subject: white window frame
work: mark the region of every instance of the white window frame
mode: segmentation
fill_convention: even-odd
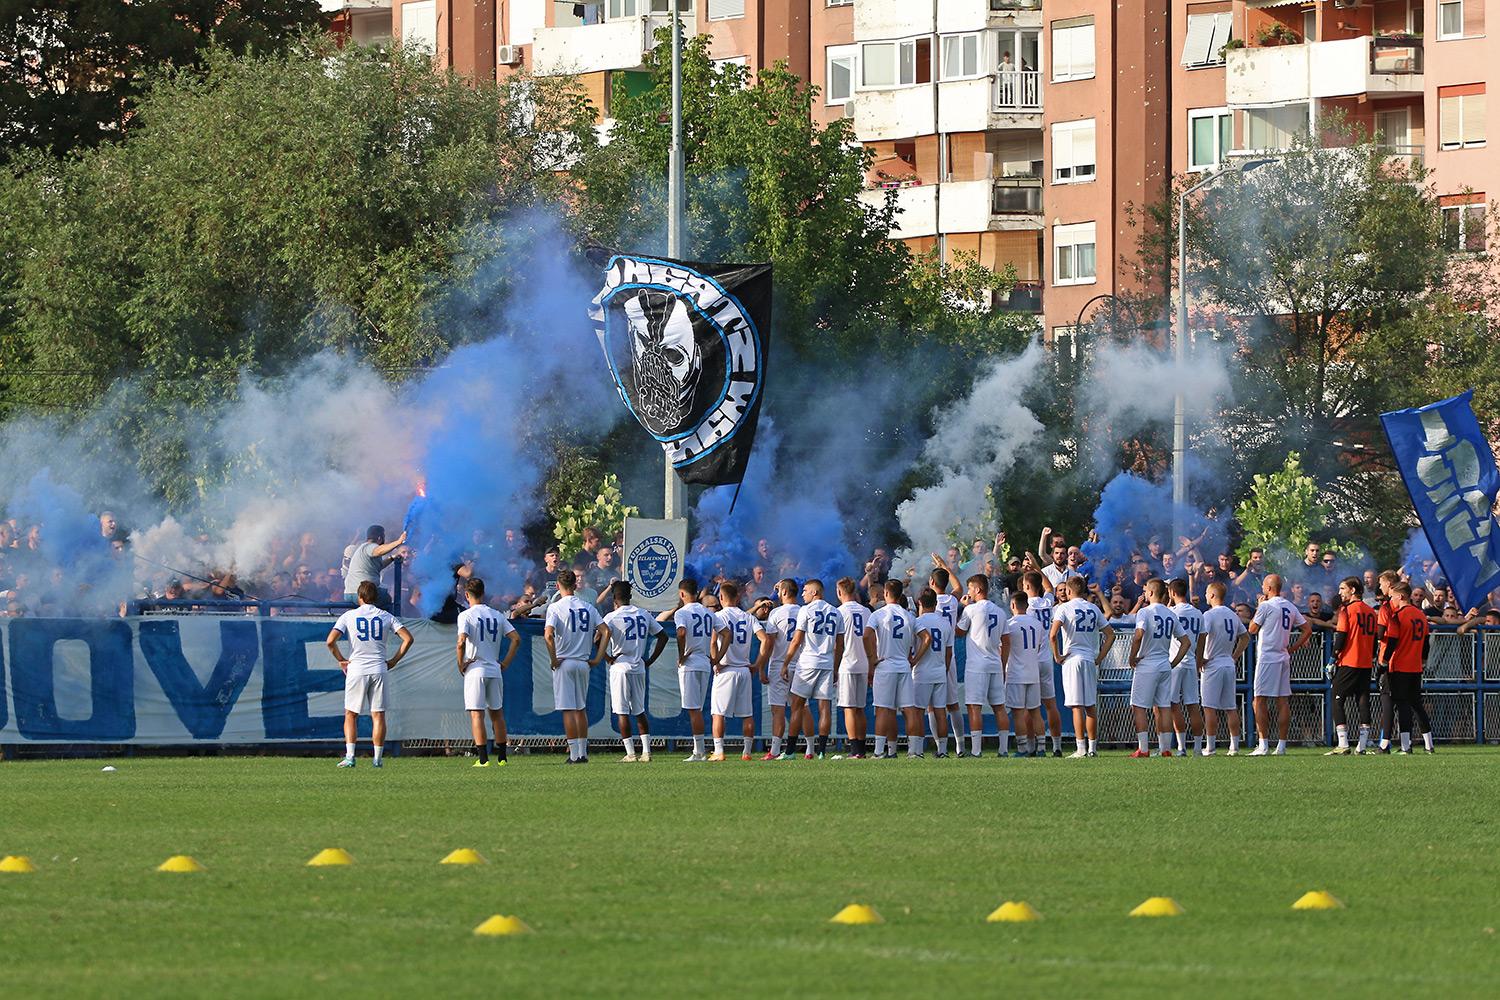
[[[707,10],[706,19],[710,21],[724,21],[744,18],[746,13],[746,7],[745,0],[740,0],[738,13],[714,15],[712,11],[713,5],[713,0],[707,0],[706,5]],[[667,13],[670,14],[670,7],[667,7]]]
[[[438,46],[437,13],[435,0],[412,0],[401,5],[401,44],[410,45],[414,42],[436,56]],[[409,18],[418,11],[427,16],[423,20],[430,20],[432,32],[431,38],[425,37],[415,38]]]
[[[1448,213],[1452,212],[1456,214],[1459,239],[1457,247],[1447,247],[1449,253],[1478,254],[1487,252],[1488,247],[1478,250],[1469,250],[1464,247],[1469,214],[1474,209],[1480,209],[1480,219],[1481,235],[1487,235],[1488,220],[1487,204],[1482,200],[1466,203],[1441,206],[1444,240],[1446,245],[1448,229]]]
[[[1053,261],[1052,286],[1063,286],[1097,284],[1097,222],[1053,225]],[[1086,275],[1079,274],[1080,247],[1093,247],[1092,271]],[[1062,277],[1064,257],[1069,261],[1069,267],[1074,273],[1069,278]],[[1091,231],[1093,240],[1083,238]]]
[[[668,16],[671,12],[671,0],[606,0],[606,8],[605,21],[617,20],[642,16]],[[682,14],[694,13],[694,0],[677,0]]]
[[[1226,107],[1190,109],[1188,115],[1187,150],[1187,171],[1197,173],[1216,170],[1224,161],[1232,146],[1233,122],[1232,112]],[[1194,128],[1195,122],[1207,118],[1214,120],[1213,141],[1215,154],[1214,161],[1207,163],[1194,162]],[[1230,125],[1230,147],[1221,148],[1222,127],[1219,120],[1228,118]]]
[[[1439,0],[1437,7],[1437,40],[1448,40],[1461,39],[1465,37],[1464,28],[1466,12],[1464,8],[1465,0]],[[1444,8],[1452,8],[1457,7],[1458,13],[1458,31],[1454,33],[1446,33],[1443,29],[1443,18]]]
[[[940,73],[938,79],[944,81],[975,79],[985,74],[985,40],[982,32],[969,32],[939,36]],[[959,73],[950,72],[948,56],[948,45],[951,41],[959,45]],[[972,43],[972,69],[966,72],[964,64],[968,61],[970,54],[964,50]]]
[[[1051,127],[1051,143],[1052,159],[1050,175],[1052,185],[1090,183],[1096,179],[1098,162],[1097,127],[1096,120],[1091,118],[1072,122],[1054,123]],[[1083,131],[1094,133],[1093,154],[1087,165],[1077,161],[1074,134]],[[1069,155],[1065,166],[1059,163],[1058,151],[1060,138],[1065,136]],[[1087,167],[1086,172],[1080,172],[1080,166]],[[1063,175],[1065,169],[1068,173]]]
[[[1089,23],[1065,24],[1060,28],[1056,26],[1056,22],[1048,26],[1048,48],[1050,52],[1051,66],[1050,81],[1056,83],[1095,78],[1097,71],[1097,41],[1096,26],[1092,19]],[[1074,58],[1075,45],[1071,34],[1067,36],[1067,46],[1059,45],[1058,32],[1083,32],[1086,28],[1090,41],[1090,53],[1087,73],[1077,69],[1077,62]],[[1066,58],[1065,71],[1059,72],[1059,55]]]
[[[1487,93],[1482,94],[1473,94],[1455,95],[1447,97],[1439,96],[1439,108],[1438,137],[1440,150],[1451,151],[1462,149],[1484,148],[1487,144],[1487,135],[1473,141],[1464,139],[1465,127],[1465,118],[1470,99],[1476,97],[1484,99],[1486,110],[1484,114],[1487,133]],[[1458,101],[1458,142],[1450,143],[1444,139],[1442,127],[1443,101]]]
[[[827,46],[825,53],[824,104],[828,106],[841,106],[849,102],[860,85],[860,45],[856,44]],[[832,73],[835,62],[846,60],[849,64],[849,94],[839,99],[833,96]]]
[[[852,6],[855,0],[826,0],[826,6],[830,8],[846,6]]]
[[[895,89],[916,86],[916,51],[918,43],[923,39],[928,39],[930,46],[932,36],[921,35],[897,40],[859,43],[860,49],[858,61],[860,74],[857,90],[878,90]],[[878,47],[889,47],[893,49],[895,77],[893,83],[869,83],[864,79],[869,62],[867,55],[868,50]],[[902,80],[903,64],[903,49],[909,46],[911,51],[909,63],[911,70],[911,80]]]

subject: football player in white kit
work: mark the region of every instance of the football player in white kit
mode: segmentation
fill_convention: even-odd
[[[804,753],[806,759],[823,758],[832,724],[832,709],[835,665],[842,660],[845,641],[843,620],[836,609],[823,598],[824,588],[821,580],[810,579],[803,586],[804,605],[799,612],[795,632],[782,664],[782,677],[790,682],[790,711],[792,731],[810,732],[808,703],[816,699],[819,705],[818,734],[815,741],[809,736]],[[796,663],[795,674],[792,666],[794,659]]]
[[[945,619],[952,634],[956,628],[962,606],[956,593],[957,585],[948,571],[940,565],[930,573],[929,583],[936,595],[936,612]],[[956,756],[964,757],[962,708],[963,692],[958,676],[956,660],[950,657],[948,661],[948,669],[946,697],[947,728],[953,734]],[[929,719],[940,710],[935,709],[929,715]],[[940,563],[940,559],[934,554],[934,563]]]
[[[765,696],[771,707],[771,740],[769,749],[761,760],[781,759],[785,746],[794,746],[797,734],[786,732],[788,720],[787,707],[790,694],[790,682],[783,677],[781,668],[794,635],[800,607],[797,603],[797,586],[794,580],[786,578],[779,581],[775,589],[781,603],[769,613],[764,624],[764,629],[769,641],[763,643],[755,666],[765,691]]]
[[[738,584],[726,581],[719,586],[721,609],[715,616],[715,636],[712,649],[713,679],[711,699],[714,749],[710,761],[725,761],[724,743],[727,717],[742,719],[743,746],[741,760],[752,760],[755,729],[750,653],[751,641],[757,637],[764,643],[765,635],[762,623],[739,607],[740,590]]]
[[[1086,598],[1087,582],[1081,577],[1071,577],[1064,583],[1070,598],[1055,609],[1049,632],[1049,646],[1054,657],[1061,662],[1065,704],[1072,710],[1077,747],[1071,758],[1097,757],[1097,708],[1098,662],[1109,653],[1116,637],[1107,617],[1095,603]]]
[[[1186,579],[1176,578],[1170,582],[1171,611],[1177,616],[1184,634],[1176,641],[1187,647],[1185,655],[1173,669],[1171,685],[1172,711],[1178,756],[1190,757],[1196,755],[1203,749],[1204,721],[1200,705],[1199,677],[1197,661],[1197,651],[1203,627],[1203,614],[1188,601],[1188,584]],[[1193,739],[1192,754],[1188,750],[1186,738],[1190,733]]]
[[[1289,698],[1291,693],[1290,656],[1308,643],[1312,628],[1295,605],[1281,596],[1282,581],[1279,575],[1269,574],[1263,581],[1264,598],[1256,610],[1248,631],[1256,637],[1257,649],[1253,704],[1258,738],[1257,747],[1249,756],[1284,755],[1290,722]],[[1278,743],[1273,753],[1269,748],[1271,702],[1274,698],[1278,712]],[[1292,640],[1293,628],[1299,629],[1297,638]]]
[[[1005,677],[1001,657],[1002,638],[1006,633],[1007,613],[988,599],[989,581],[985,574],[975,574],[968,579],[966,601],[955,628],[956,634],[964,636],[966,643],[966,661],[964,689],[969,715],[970,753],[977,758],[983,755],[983,709],[987,704],[992,709],[999,734],[1000,757],[1006,756],[1011,724],[1006,709]]]
[[[1040,676],[1044,630],[1040,621],[1028,608],[1028,597],[1018,590],[1011,598],[1012,615],[1005,627],[1001,645],[1007,703],[1017,739],[1015,757],[1029,757],[1042,746],[1042,722],[1040,706]]]
[[[1249,642],[1248,631],[1237,613],[1226,604],[1227,588],[1224,583],[1215,581],[1209,585],[1206,592],[1210,609],[1204,614],[1197,655],[1198,664],[1201,669],[1200,690],[1205,722],[1206,747],[1202,752],[1202,756],[1214,756],[1216,749],[1219,712],[1227,712],[1230,744],[1227,754],[1232,756],[1238,754],[1241,728],[1235,689],[1236,665]]]
[[[870,626],[871,611],[857,601],[857,582],[848,576],[837,581],[836,590],[840,603],[838,611],[844,623],[845,637],[843,655],[839,665],[837,684],[838,707],[843,710],[849,757],[853,759],[864,759],[866,755],[866,706],[876,660],[876,644],[874,631]]]
[[[704,706],[708,699],[712,675],[711,646],[716,624],[713,613],[699,603],[699,587],[693,578],[684,578],[678,587],[682,606],[673,614],[679,646],[678,669],[682,708],[688,712],[693,740],[693,752],[684,762],[706,762],[704,716]]]
[[[1054,671],[1049,648],[1049,654],[1041,658],[1039,683],[1042,707],[1051,736],[1051,749],[1053,757],[1061,757],[1061,718],[1057,705]],[[1050,633],[1056,600],[1042,574],[1036,571],[1029,571],[1022,576],[1022,588],[1028,597],[1028,610],[1041,622],[1045,632]]]
[[[457,665],[463,680],[465,709],[470,713],[473,740],[480,759],[472,766],[490,767],[488,742],[486,738],[485,717],[488,712],[494,732],[494,745],[498,766],[507,764],[506,730],[503,711],[503,672],[512,663],[520,644],[520,637],[505,615],[484,603],[484,582],[479,577],[470,577],[463,586],[468,606],[457,618]],[[501,658],[499,652],[501,641],[507,637],[509,641],[506,654]]]
[[[869,626],[875,637],[875,668],[872,682],[876,719],[875,758],[895,759],[898,737],[897,712],[905,714],[909,741],[920,738],[923,724],[921,712],[916,709],[911,666],[911,653],[915,635],[915,619],[904,607],[904,586],[900,580],[890,579],[884,585],[885,603],[874,611]]]
[[[1170,704],[1171,671],[1186,653],[1186,644],[1181,644],[1174,655],[1174,640],[1183,634],[1177,618],[1166,606],[1167,588],[1160,578],[1152,578],[1144,585],[1148,604],[1137,613],[1129,661],[1132,670],[1131,703],[1134,713],[1138,748],[1130,757],[1143,758],[1153,756],[1172,757],[1172,737]],[[1150,713],[1154,708],[1160,754],[1150,751],[1148,731]]]
[[[919,616],[914,623],[916,638],[911,655],[915,709],[928,713],[936,728],[934,734],[937,758],[946,757],[947,728],[943,705],[947,695],[947,676],[953,656],[953,629],[949,621],[937,612],[937,594],[930,588],[922,590],[918,600]],[[920,725],[915,732],[908,728],[908,756],[922,757],[925,742]]]
[[[598,631],[595,655],[590,665],[595,666],[607,658],[610,697],[624,749],[623,762],[651,762],[649,726],[647,716],[647,669],[663,653],[668,641],[666,631],[656,619],[632,604],[632,587],[627,581],[615,581],[609,588],[614,610],[604,618]],[[632,734],[632,718],[638,731],[640,751],[637,756],[636,739]],[[648,658],[646,653],[652,636],[657,640]]]
[[[395,667],[410,649],[413,639],[411,634],[397,619],[376,606],[380,591],[375,583],[367,580],[360,583],[357,590],[358,607],[344,612],[329,633],[325,643],[345,675],[345,704],[344,729],[346,753],[337,766],[344,768],[355,767],[358,715],[368,712],[372,719],[373,766],[381,768],[386,730],[386,713],[389,701],[387,689],[388,670]],[[387,640],[393,632],[401,638],[401,644],[396,654],[387,658]],[[347,659],[343,657],[338,644],[342,636],[350,639],[351,653]]]
[[[556,579],[560,596],[547,607],[543,637],[550,653],[555,709],[562,712],[569,749],[568,764],[587,763],[587,696],[589,681],[589,663],[601,617],[596,608],[576,596],[577,577],[573,570],[565,569],[558,572]]]

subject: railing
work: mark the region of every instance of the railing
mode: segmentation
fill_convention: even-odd
[[[1002,70],[996,72],[993,93],[993,107],[997,110],[1039,111],[1042,107],[1041,98],[1041,75],[1039,71],[1012,70]]]
[[[1036,214],[1042,212],[1042,188],[1039,180],[1027,181],[1001,181],[996,182],[993,189],[992,204],[992,213],[997,215]]]
[[[1370,52],[1370,73],[1375,74],[1415,75],[1424,73],[1423,44],[1420,38],[1405,36],[1381,37],[1373,37]]]
[[[989,0],[989,8],[991,12],[1004,12],[1020,10],[1041,10],[1041,0]]]

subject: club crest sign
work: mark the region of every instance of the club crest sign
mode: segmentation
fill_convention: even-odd
[[[624,525],[625,579],[631,584],[635,606],[648,610],[665,610],[675,605],[677,587],[683,577],[683,557],[685,552],[687,531],[685,519],[666,520],[627,518]]]

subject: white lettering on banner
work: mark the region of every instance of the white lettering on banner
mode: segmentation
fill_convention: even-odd
[[[1500,569],[1490,557],[1490,537],[1495,524],[1490,500],[1479,487],[1480,465],[1473,443],[1458,438],[1452,433],[1440,411],[1430,410],[1419,413],[1424,433],[1424,452],[1417,462],[1417,477],[1427,489],[1426,497],[1431,502],[1448,546],[1456,552],[1466,552],[1478,568],[1476,581],[1490,580]]]

